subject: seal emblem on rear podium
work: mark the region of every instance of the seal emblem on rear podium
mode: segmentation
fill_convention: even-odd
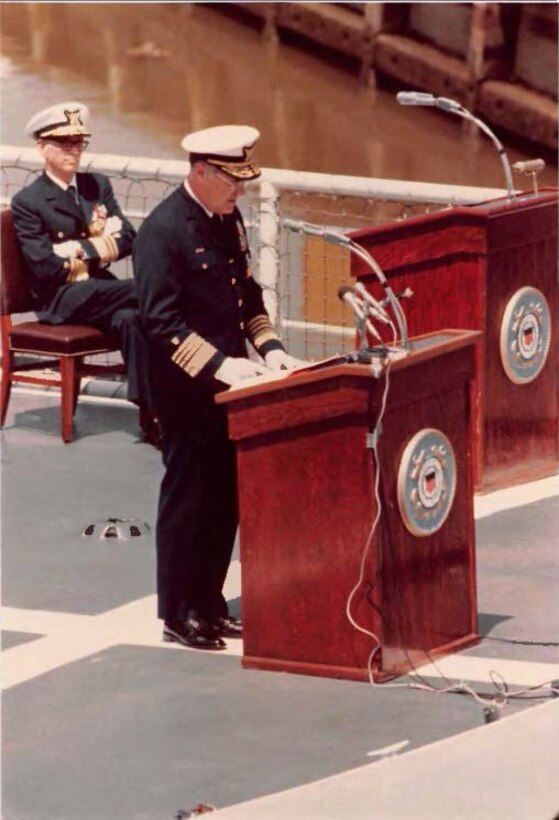
[[[426,536],[438,531],[448,516],[453,504],[456,486],[456,461],[453,448],[447,437],[439,430],[432,428],[425,428],[415,434],[406,446],[402,455],[398,472],[397,492],[398,504],[402,519],[408,531],[417,536]]]
[[[519,289],[510,299],[505,309],[501,325],[500,340],[501,361],[507,377],[516,384],[526,384],[537,378],[545,364],[549,350],[551,334],[551,320],[549,306],[543,293],[534,287],[525,286]]]

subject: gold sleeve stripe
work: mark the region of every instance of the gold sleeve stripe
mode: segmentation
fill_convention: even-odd
[[[174,362],[190,376],[195,377],[203,368],[216,352],[216,348],[195,333],[190,333],[177,348],[171,357]]]
[[[267,315],[261,314],[251,319],[247,324],[247,328],[249,333],[254,335],[264,330],[271,328],[271,323]]]
[[[68,260],[69,272],[67,276],[67,282],[75,282],[89,279],[88,265],[86,261],[78,258],[72,258]]]
[[[118,257],[118,246],[116,241],[112,235],[106,235],[108,236],[94,237],[88,239],[95,248],[102,262],[110,262],[115,261]]]
[[[173,354],[173,361],[182,368],[186,368],[191,358],[197,355],[202,348],[204,343],[201,339],[198,344],[192,344],[187,350],[181,347]]]
[[[254,337],[253,341],[254,345],[257,349],[267,342],[271,340],[279,340],[279,338],[275,331],[272,329],[267,332],[263,332]]]
[[[256,348],[271,340],[278,340],[279,338],[272,325],[267,315],[259,315],[250,320],[247,325],[247,332],[252,342]]]
[[[106,238],[111,250],[112,259],[109,261],[117,261],[119,253],[118,243],[113,235],[106,236]]]

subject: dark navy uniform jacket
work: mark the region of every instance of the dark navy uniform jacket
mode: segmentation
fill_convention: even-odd
[[[168,402],[192,399],[212,386],[221,386],[212,379],[225,357],[247,357],[246,340],[262,355],[273,349],[284,349],[271,324],[263,303],[261,288],[251,276],[246,235],[241,215],[237,208],[231,215],[209,217],[182,185],[158,205],[141,226],[134,247],[134,272],[142,317],[152,353],[152,371],[157,393],[167,392]]]
[[[96,279],[116,279],[107,267],[108,263],[130,255],[135,234],[134,228],[122,213],[114,196],[110,181],[106,176],[95,173],[76,173],[76,181],[80,204],[74,201],[71,194],[64,190],[43,173],[31,184],[17,193],[11,203],[15,228],[23,255],[26,271],[35,309],[41,319],[41,313],[46,312],[60,290],[71,288],[71,263],[53,253],[53,244],[78,239],[85,252],[89,277]],[[95,228],[99,215],[105,218],[116,216],[122,220],[121,232],[111,237],[95,236]],[[76,300],[83,300],[87,294],[87,288],[76,288]],[[78,307],[65,292],[65,305],[68,310]]]

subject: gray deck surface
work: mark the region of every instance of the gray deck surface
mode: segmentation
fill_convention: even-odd
[[[162,466],[159,452],[137,440],[135,411],[123,402],[81,399],[76,414],[76,441],[64,446],[59,436],[57,395],[35,391],[15,391],[2,438],[3,820],[168,820],[201,802],[212,804],[224,818],[372,820],[472,818],[550,820],[559,808],[559,699],[549,700],[549,686],[536,692],[548,700],[512,700],[495,723],[485,725],[482,706],[474,697],[241,669],[241,642],[230,641],[228,653],[203,653],[162,643],[155,613],[153,535],[121,543],[81,537],[86,524],[112,517],[141,519],[153,527]],[[559,541],[559,487],[547,481],[524,486],[493,512],[489,495],[476,502],[479,625],[487,640],[439,665],[446,675],[464,676],[477,691],[493,691],[480,664],[497,671],[512,689],[559,678],[558,646],[510,644],[499,639],[557,643],[559,636],[557,545]],[[241,611],[238,550],[226,585],[233,611]],[[446,683],[435,670],[428,679],[440,689]]]

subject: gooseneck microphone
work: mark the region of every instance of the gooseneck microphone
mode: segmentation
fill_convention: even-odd
[[[412,105],[435,106],[435,96],[429,93],[408,91],[401,91],[396,95],[398,103],[402,105]]]
[[[451,99],[442,97],[437,97],[430,93],[418,92],[407,92],[403,91],[396,94],[398,103],[402,105],[429,106],[436,107],[446,111],[452,111],[462,109],[462,106],[457,102]]]
[[[357,331],[360,337],[360,343],[362,347],[365,346],[366,341],[364,333],[365,329],[378,340],[382,342],[382,338],[376,329],[367,318],[367,311],[363,305],[356,296],[352,287],[347,285],[343,285],[338,288],[337,294],[338,298],[345,303],[350,306],[353,311],[356,318]]]
[[[345,247],[351,252],[363,260],[374,273],[381,284],[386,294],[387,300],[391,307],[396,320],[401,346],[408,351],[411,347],[409,342],[405,315],[400,304],[388,282],[381,268],[371,254],[363,247],[342,233],[331,229],[305,222],[286,218],[282,220],[284,228],[296,232],[319,237],[331,243]],[[394,327],[383,306],[363,289],[367,295],[359,294],[361,298],[365,298],[369,306],[366,312]],[[370,331],[375,335],[376,331]]]
[[[334,244],[345,246],[350,246],[353,241],[343,234],[311,223],[286,218],[282,220],[285,228],[298,233],[319,237]]]
[[[365,313],[362,306],[356,298],[351,287],[347,285],[343,285],[338,288],[337,295],[340,300],[343,301],[350,306],[358,319],[362,321],[365,319]]]
[[[503,167],[506,184],[508,200],[514,197],[511,167],[503,145],[490,128],[482,121],[456,101],[445,97],[438,97],[429,93],[409,91],[402,91],[397,93],[396,98],[399,104],[403,105],[436,107],[441,110],[455,114],[476,124],[492,141],[496,148]]]
[[[381,322],[388,325],[392,324],[382,304],[379,302],[369,293],[361,282],[357,282],[354,286],[354,291],[362,300],[368,304],[371,314]]]

